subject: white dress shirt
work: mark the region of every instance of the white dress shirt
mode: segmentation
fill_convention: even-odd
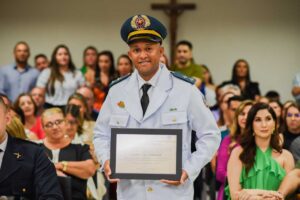
[[[0,145],[0,170],[1,168],[3,158],[6,148],[8,140],[8,137],[6,132],[5,135],[6,133],[6,138],[4,140]]]

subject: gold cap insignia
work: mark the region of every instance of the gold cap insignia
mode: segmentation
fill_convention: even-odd
[[[131,27],[136,30],[143,30],[151,25],[149,18],[145,15],[137,15],[133,17],[131,21]]]

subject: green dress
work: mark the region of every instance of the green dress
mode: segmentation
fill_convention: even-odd
[[[262,152],[260,148],[257,147],[256,150],[255,162],[253,167],[249,170],[248,174],[246,174],[246,170],[243,166],[242,171],[240,177],[240,183],[243,189],[255,189],[272,190],[277,191],[279,187],[281,182],[285,176],[286,174],[285,170],[283,169],[277,161],[272,158],[272,148],[269,147],[265,152]],[[226,196],[227,194],[228,199],[230,199],[229,187],[227,186],[225,190]]]

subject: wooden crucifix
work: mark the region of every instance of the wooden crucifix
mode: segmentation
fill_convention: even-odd
[[[177,1],[175,0],[170,0],[170,3],[165,4],[157,3],[151,5],[151,8],[154,10],[162,10],[169,16],[170,20],[169,28],[170,36],[170,56],[171,65],[173,65],[174,61],[174,54],[177,37],[177,21],[179,16],[186,10],[192,10],[196,9],[196,5],[192,3],[177,3]]]

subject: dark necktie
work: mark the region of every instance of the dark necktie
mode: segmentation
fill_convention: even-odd
[[[150,84],[144,84],[142,87],[143,94],[141,100],[141,104],[143,112],[143,116],[144,115],[148,106],[149,102],[149,97],[147,93],[147,92],[151,86]]]

